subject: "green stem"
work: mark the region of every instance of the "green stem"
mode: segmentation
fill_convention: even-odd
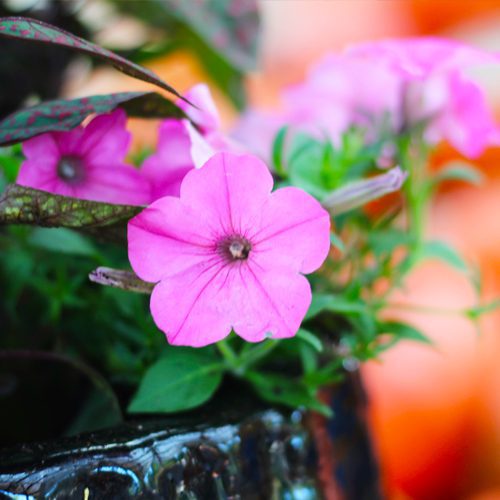
[[[216,345],[223,358],[226,362],[229,368],[233,370],[237,369],[239,364],[239,359],[233,349],[231,348],[227,339],[224,339],[216,343]]]

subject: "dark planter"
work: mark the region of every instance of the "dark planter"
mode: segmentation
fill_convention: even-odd
[[[324,391],[323,396],[335,412],[335,417],[328,419],[299,411],[292,412],[267,407],[229,386],[215,401],[201,409],[180,416],[136,419],[113,429],[45,443],[20,445],[0,451],[0,498],[33,499],[208,499],[330,499],[375,500],[381,497],[377,465],[373,453],[365,420],[366,402],[358,373],[350,373],[340,385]]]

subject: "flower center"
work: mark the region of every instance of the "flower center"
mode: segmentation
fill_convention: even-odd
[[[226,238],[219,242],[218,247],[219,252],[230,262],[241,260],[246,260],[248,257],[252,247],[250,241],[243,237],[238,235],[234,235]]]
[[[57,166],[57,173],[59,178],[69,183],[79,183],[84,179],[85,175],[85,170],[83,161],[79,157],[75,156],[63,156],[59,162]]]

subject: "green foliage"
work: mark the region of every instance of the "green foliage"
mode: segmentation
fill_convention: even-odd
[[[128,407],[128,411],[132,413],[154,413],[162,412],[167,413],[194,408],[208,400],[213,394],[221,382],[223,365],[214,354],[212,349],[172,348],[161,358],[148,369],[142,379],[137,392]]]

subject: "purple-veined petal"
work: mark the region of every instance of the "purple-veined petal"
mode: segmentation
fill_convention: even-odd
[[[260,209],[269,196],[273,183],[272,177],[266,165],[255,157],[248,155],[236,155],[229,153],[217,153],[201,168],[188,173],[181,186],[181,197],[186,204],[199,213],[206,213],[208,219],[218,226],[223,234],[239,234],[244,235],[249,232],[257,222],[255,218],[260,216]]]
[[[228,292],[224,282],[227,275],[224,271],[224,264],[219,257],[213,257],[190,267],[175,275],[167,277],[155,286],[151,298],[151,312],[157,325],[166,335],[169,343],[176,345],[185,345],[195,347],[201,347],[221,340],[230,333],[231,329],[228,317],[224,312],[227,307],[226,297]]]
[[[135,272],[141,279],[151,282],[157,282],[163,278],[174,275],[211,257],[214,250],[214,242],[207,223],[203,215],[195,212],[184,204],[177,198],[170,197],[164,197],[155,202],[131,220],[128,225],[128,238],[129,260]]]
[[[302,273],[309,273],[319,268],[327,257],[330,246],[329,230],[330,226],[330,218],[328,214],[314,198],[298,188],[288,187],[275,191],[262,208],[262,215],[259,228],[249,235],[254,247],[249,258],[270,273],[273,267],[288,267]]]
[[[263,270],[254,264],[241,266],[241,272],[237,277],[237,286],[233,283],[231,290],[231,323],[236,333],[249,342],[259,342],[268,337],[277,338],[286,338],[294,336],[298,330],[311,302],[311,291],[309,283],[306,278],[298,274],[287,272],[282,272],[278,266],[271,270]]]

